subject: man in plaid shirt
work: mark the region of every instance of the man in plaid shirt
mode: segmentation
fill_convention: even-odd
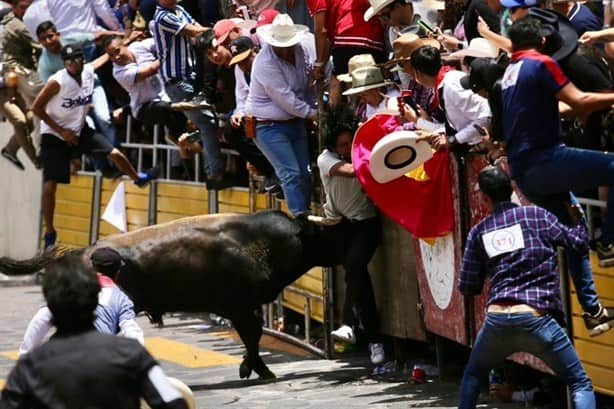
[[[500,168],[488,167],[479,174],[479,185],[492,212],[490,216],[472,228],[467,239],[458,288],[465,295],[475,295],[481,293],[486,276],[490,276],[490,285],[486,320],[477,337],[462,380],[459,408],[475,408],[479,394],[479,378],[487,375],[490,369],[514,352],[528,352],[540,358],[562,379],[568,383],[576,409],[595,408],[595,398],[591,382],[587,376],[568,337],[554,317],[562,317],[562,307],[557,266],[557,246],[567,247],[579,252],[587,250],[587,233],[579,208],[573,208],[571,212],[576,224],[571,228],[561,224],[553,214],[541,208],[533,206],[520,207],[510,202],[512,189],[509,177]],[[609,328],[610,319],[601,323]]]

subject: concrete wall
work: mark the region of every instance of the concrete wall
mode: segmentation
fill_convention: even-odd
[[[17,154],[26,167],[26,171],[21,171],[7,160],[0,156],[0,256],[7,256],[15,258],[25,258],[33,256],[37,250],[38,233],[42,179],[41,171],[35,169],[25,154],[21,151]],[[0,147],[4,147],[12,133],[12,126],[7,122],[0,122]]]

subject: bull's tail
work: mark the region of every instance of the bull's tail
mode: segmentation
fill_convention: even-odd
[[[17,260],[6,257],[0,257],[0,273],[2,273],[10,276],[25,275],[32,274],[41,271],[44,267],[64,254],[69,250],[65,248],[57,248],[51,251],[46,251],[32,258],[24,260]],[[83,251],[82,248],[76,251]]]

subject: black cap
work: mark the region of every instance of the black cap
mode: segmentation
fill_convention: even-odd
[[[82,57],[84,56],[84,52],[82,47],[77,45],[71,44],[73,45],[67,45],[62,48],[61,55],[62,60],[64,60],[77,57]]]
[[[122,257],[117,251],[112,248],[108,247],[103,247],[95,250],[91,255],[90,259],[95,270],[106,275],[113,275],[118,272],[123,264]]]
[[[470,89],[475,92],[477,92],[483,89],[489,90],[498,79],[502,77],[505,70],[505,68],[488,58],[477,58],[470,64],[470,73],[460,80],[461,86],[466,89]]]
[[[232,58],[229,65],[233,65],[243,60],[248,57],[255,46],[253,42],[250,38],[245,36],[241,36],[232,41],[228,46],[232,56]]]

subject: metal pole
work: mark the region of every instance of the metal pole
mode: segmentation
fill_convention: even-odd
[[[90,234],[89,241],[90,245],[95,243],[98,239],[99,231],[101,199],[101,195],[103,178],[100,171],[96,171],[94,178],[94,182],[93,186],[90,227]]]
[[[324,351],[326,359],[332,359],[334,352],[334,343],[331,335],[330,335],[334,321],[334,283],[333,268],[327,267],[322,270],[323,278],[323,311],[324,343]]]
[[[131,143],[132,131],[132,119],[133,121],[132,115],[127,115],[126,120],[126,143]]]
[[[159,142],[159,138],[160,128],[159,124],[155,124],[153,130],[153,143],[154,145],[153,152],[152,156],[153,166],[157,166],[158,160],[158,149],[157,147]]]
[[[311,301],[309,297],[305,297],[305,307],[304,311],[305,315],[304,319],[305,341],[308,345],[310,343],[311,321]]]
[[[156,224],[157,214],[157,181],[153,180],[149,185],[149,190],[148,213],[148,225],[152,225]]]

